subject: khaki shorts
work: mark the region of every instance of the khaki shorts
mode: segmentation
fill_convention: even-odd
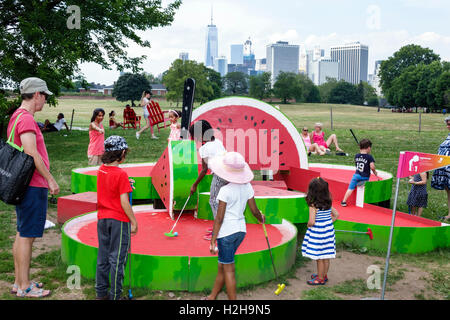
[[[102,164],[101,157],[100,155],[91,155],[89,156],[88,157],[88,165],[100,165]]]

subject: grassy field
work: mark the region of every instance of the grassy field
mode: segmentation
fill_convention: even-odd
[[[379,112],[374,108],[343,105],[309,104],[281,105],[281,111],[287,115],[299,130],[305,125],[312,129],[315,122],[323,122],[326,136],[332,133],[336,133],[341,148],[350,154],[349,158],[332,155],[320,157],[315,155],[309,158],[310,162],[354,165],[352,156],[359,150],[349,130],[351,127],[359,139],[368,138],[373,141],[373,153],[377,168],[395,174],[400,151],[417,151],[429,153],[437,153],[437,149],[448,133],[443,121],[443,116],[439,114],[423,114],[421,132],[419,133],[419,114],[409,114],[393,113],[385,108]],[[70,177],[72,168],[87,167],[87,148],[89,140],[87,131],[75,130],[68,132],[64,128],[61,132],[44,134],[51,164],[51,171],[61,188],[60,196],[71,194],[70,187]],[[59,112],[63,112],[70,126],[72,110],[75,109],[73,127],[88,128],[93,109],[101,107],[108,113],[112,110],[116,110],[116,119],[121,121],[124,104],[114,100],[60,99],[57,108],[45,106],[43,111],[35,115],[38,122],[49,119],[53,122]],[[119,134],[125,137],[130,147],[127,163],[157,161],[165,147],[169,131],[163,128],[159,134],[160,140],[152,140],[148,130],[142,135],[140,140],[135,139],[135,130],[107,129],[105,136]],[[13,282],[13,266],[11,250],[15,228],[15,218],[14,207],[0,203],[0,284]],[[33,276],[41,278],[45,276],[45,281],[55,288],[66,282],[65,266],[60,260],[58,243],[35,253],[36,259],[32,260],[36,271]],[[430,279],[439,279],[433,298],[450,298],[449,284],[450,278],[450,268],[448,263],[450,256],[450,250],[439,250],[438,252],[421,255],[414,255],[413,260],[425,269],[438,260],[439,272],[430,273]],[[422,216],[435,220],[447,212],[447,200],[445,192],[432,189],[428,181],[429,205]],[[350,290],[357,292],[363,291],[360,282],[348,281],[330,291],[324,291],[324,297],[334,298],[332,294]],[[406,201],[410,187],[404,179],[400,186],[398,210],[408,212]],[[93,298],[92,280],[88,286],[87,292],[79,298]],[[394,261],[407,261],[411,257],[407,255],[394,255]],[[316,291],[304,295],[302,299],[317,299]],[[52,203],[49,207],[49,215],[55,218],[56,206]],[[172,107],[168,102],[160,101],[162,108],[166,110]],[[143,291],[142,296],[153,299],[155,294]],[[331,106],[333,110],[333,130],[331,130],[330,112]],[[9,295],[5,292],[0,298],[9,299]],[[57,235],[61,232],[57,229],[50,231]],[[104,124],[106,128],[109,121],[105,118]],[[143,112],[137,107],[138,116]],[[418,295],[416,299],[428,297]]]

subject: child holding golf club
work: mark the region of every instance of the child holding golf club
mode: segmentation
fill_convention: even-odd
[[[213,231],[210,244],[210,251],[212,255],[218,253],[218,271],[212,293],[204,299],[215,300],[225,284],[227,292],[227,295],[230,300],[236,300],[236,286],[234,257],[237,250],[246,235],[246,226],[244,214],[247,203],[250,210],[260,223],[264,223],[265,219],[257,207],[254,197],[254,190],[250,183],[253,178],[253,173],[241,154],[236,152],[229,152],[224,155],[216,157],[210,160],[208,164],[213,171],[222,179],[226,181],[226,185],[222,186],[217,196],[218,207],[217,214],[214,221]]]
[[[375,168],[375,161],[371,153],[372,142],[368,139],[362,139],[359,143],[360,153],[356,154],[354,160],[355,158],[356,171],[353,176],[350,182],[348,189],[345,194],[343,199],[341,202],[341,206],[346,207],[347,205],[347,200],[351,195],[356,187],[356,186],[370,179],[371,170],[378,178],[378,174]]]
[[[208,121],[204,120],[199,120],[189,127],[189,131],[190,137],[203,145],[199,149],[199,154],[202,160],[202,169],[198,177],[192,186],[190,192],[191,196],[196,190],[198,185],[205,176],[209,168],[208,161],[213,158],[225,154],[226,150],[222,142],[214,137],[214,131]],[[214,170],[211,169],[212,175],[212,180],[210,188],[210,199],[209,201],[214,217],[216,217],[218,207],[218,203],[216,202],[216,198],[219,191],[227,182],[214,173]],[[212,230],[208,229],[204,239],[210,241]]]
[[[117,300],[121,298],[125,266],[132,235],[137,234],[137,222],[129,201],[129,193],[133,191],[127,173],[118,166],[124,162],[128,150],[128,146],[124,138],[120,136],[110,136],[105,141],[105,151],[102,157],[103,165],[99,168],[97,177],[98,221],[97,225],[98,241],[98,252],[96,274],[96,282],[95,289],[98,300]],[[110,283],[110,292],[107,291]]]
[[[339,215],[336,209],[332,205],[331,195],[326,181],[319,177],[311,180],[309,184],[306,200],[309,207],[309,219],[307,224],[308,228],[303,241],[301,250],[303,256],[316,260],[317,266],[317,274],[312,274],[311,279],[307,281],[307,285],[324,285],[328,280],[327,274],[329,269],[330,259],[335,258],[336,253],[335,234],[333,223],[337,219]]]

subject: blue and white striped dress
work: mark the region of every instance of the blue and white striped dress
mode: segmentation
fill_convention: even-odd
[[[314,260],[335,258],[336,254],[335,234],[333,222],[331,216],[331,208],[327,210],[318,210],[315,219],[315,224],[307,229],[302,245],[302,255]]]

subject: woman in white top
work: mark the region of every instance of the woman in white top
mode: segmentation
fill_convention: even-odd
[[[242,242],[246,234],[246,224],[244,213],[247,203],[250,210],[260,223],[264,223],[265,217],[257,207],[254,197],[254,190],[250,183],[253,178],[253,173],[250,169],[244,158],[240,153],[234,152],[229,152],[224,155],[216,157],[209,161],[209,165],[216,175],[227,182],[220,190],[217,196],[218,206],[218,210],[214,222],[213,233],[210,244],[210,251],[212,255],[218,253],[218,272],[212,292],[206,299],[211,300],[215,300],[225,284],[229,300],[236,300],[236,286],[234,256],[239,246]]]
[[[202,180],[210,168],[208,166],[208,161],[213,158],[224,154],[226,150],[221,141],[214,137],[214,131],[208,121],[204,120],[199,120],[189,127],[189,131],[191,138],[203,145],[199,149],[199,154],[202,160],[202,169],[198,177],[192,186],[190,194],[192,195],[196,190],[198,185]],[[213,173],[212,169],[212,180],[210,190],[210,201],[209,201],[214,217],[216,216],[218,204],[216,200],[217,195],[221,187],[228,183]],[[208,229],[205,237],[204,235],[205,240],[211,241],[212,229]]]
[[[150,101],[152,94],[149,90],[145,90],[142,95],[141,99],[140,104],[143,109],[144,114],[144,118],[146,122],[145,126],[140,130],[141,131],[136,132],[136,138],[139,139],[142,132],[149,128],[150,128],[151,133],[152,135],[152,139],[158,139],[158,137],[154,135],[153,126],[150,125],[149,113],[147,107],[147,106]]]

